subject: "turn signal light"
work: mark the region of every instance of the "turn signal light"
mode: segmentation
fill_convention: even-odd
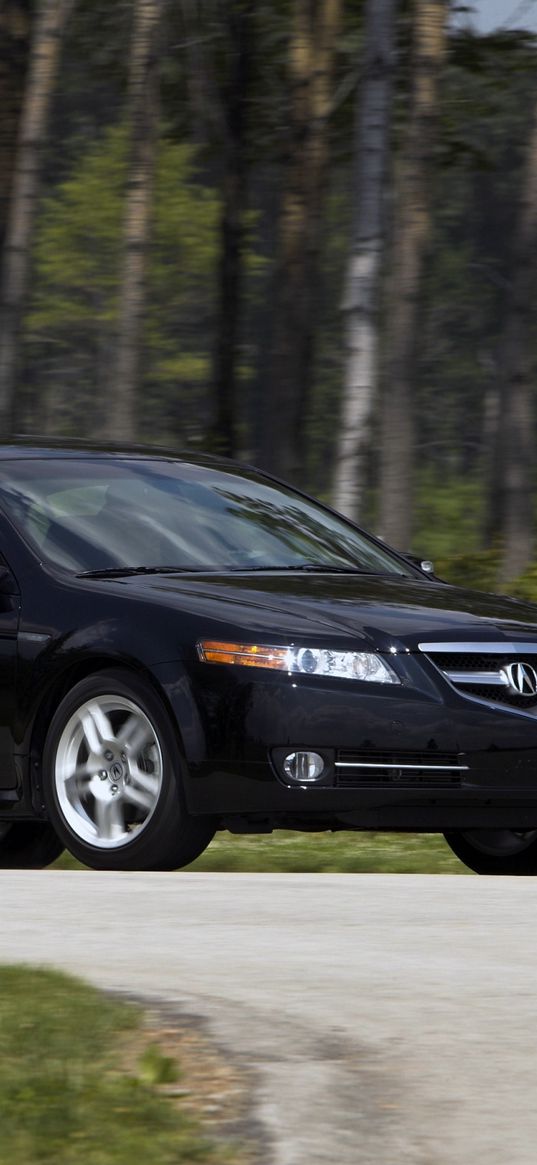
[[[200,658],[203,662],[226,664],[240,664],[240,665],[285,671],[289,670],[289,653],[286,647],[279,648],[275,647],[234,643],[208,640],[198,642],[198,651]]]

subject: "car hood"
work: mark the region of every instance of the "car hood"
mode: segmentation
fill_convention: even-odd
[[[135,576],[113,581],[112,585],[176,609],[200,619],[199,628],[206,619],[206,634],[232,629],[257,638],[262,635],[266,641],[309,637],[338,646],[340,641],[361,641],[380,650],[392,648],[414,650],[420,642],[501,639],[508,643],[527,638],[537,639],[537,606],[506,597],[472,591],[427,580],[411,580],[363,575],[310,574],[298,572],[239,573]]]

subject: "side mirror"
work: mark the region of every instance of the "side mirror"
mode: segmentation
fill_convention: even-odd
[[[404,557],[408,562],[417,567],[426,574],[434,575],[434,563],[428,559],[422,559],[421,556],[417,556],[409,553],[405,553]]]

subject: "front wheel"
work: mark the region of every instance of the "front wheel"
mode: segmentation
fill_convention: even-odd
[[[537,874],[537,830],[522,831],[506,830],[477,829],[460,832],[456,831],[444,833],[445,839],[454,853],[471,869],[480,874],[507,875],[517,875],[521,876]]]
[[[52,721],[45,745],[43,770],[46,806],[51,822],[67,848],[80,861],[96,869],[153,870],[173,869],[191,862],[205,849],[215,832],[212,819],[191,817],[185,808],[180,781],[181,761],[169,718],[159,698],[148,684],[124,671],[110,671],[91,676],[77,684],[60,705]]]

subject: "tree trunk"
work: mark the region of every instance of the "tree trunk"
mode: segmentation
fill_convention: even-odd
[[[284,188],[281,201],[278,249],[276,260],[272,347],[270,363],[270,399],[267,403],[266,439],[263,460],[274,471],[292,479],[303,477],[305,453],[305,421],[311,388],[318,296],[319,260],[322,238],[322,214],[329,159],[327,130],[332,97],[332,73],[336,39],[341,23],[341,0],[294,0],[289,57],[290,88],[289,139],[284,171]]]
[[[490,382],[485,392],[482,419],[482,442],[483,452],[481,462],[485,493],[485,503],[482,527],[481,548],[485,550],[498,543],[501,535],[501,485],[504,477],[503,466],[504,449],[503,432],[505,421],[503,414],[504,407],[497,366],[490,373]]]
[[[110,387],[107,433],[110,438],[128,441],[135,440],[137,431],[137,404],[140,386],[143,347],[147,268],[150,246],[155,161],[158,136],[158,33],[164,0],[137,0],[134,14],[129,83],[128,118],[130,142],[124,233],[124,244],[115,371]]]
[[[395,0],[368,0],[365,12],[365,41],[363,57],[363,79],[356,96],[354,147],[353,218],[352,238],[343,304],[346,352],[343,398],[334,489],[334,507],[357,521],[363,512],[367,484],[366,458],[370,440],[371,419],[377,394],[379,329],[377,314],[384,245],[384,213],[390,132],[395,19]]]
[[[391,265],[386,304],[386,381],[383,394],[381,424],[381,473],[379,527],[382,537],[404,550],[410,547],[412,533],[413,479],[415,444],[412,379],[418,322],[417,311],[422,269],[430,228],[429,185],[429,165],[434,136],[438,99],[438,84],[445,56],[447,0],[416,0],[414,11],[414,32],[411,104],[395,181],[395,202]]]
[[[31,18],[29,0],[0,0],[0,213],[0,252],[4,243],[10,201],[12,180],[15,163],[16,146],[27,71]]]
[[[29,279],[31,246],[39,193],[42,154],[50,105],[59,62],[63,31],[73,0],[43,0],[34,33],[22,112],[16,161],[5,241],[0,304],[0,427],[4,433],[11,428],[21,327]]]
[[[532,340],[535,313],[537,226],[537,106],[536,102],[525,168],[521,183],[519,208],[512,253],[512,276],[504,312],[504,328],[501,342],[499,366],[503,448],[502,462],[498,469],[502,474],[501,497],[501,535],[503,548],[500,582],[506,582],[519,576],[531,561],[534,541],[533,497],[534,463],[534,432],[532,367],[534,356]]]
[[[239,333],[240,299],[242,279],[247,170],[245,141],[246,119],[253,49],[252,22],[255,0],[236,0],[228,4],[225,18],[228,26],[227,75],[221,87],[221,105],[223,133],[224,169],[221,191],[222,201],[220,234],[221,244],[218,283],[219,301],[213,375],[214,423],[213,444],[221,454],[237,456],[237,364]]]

